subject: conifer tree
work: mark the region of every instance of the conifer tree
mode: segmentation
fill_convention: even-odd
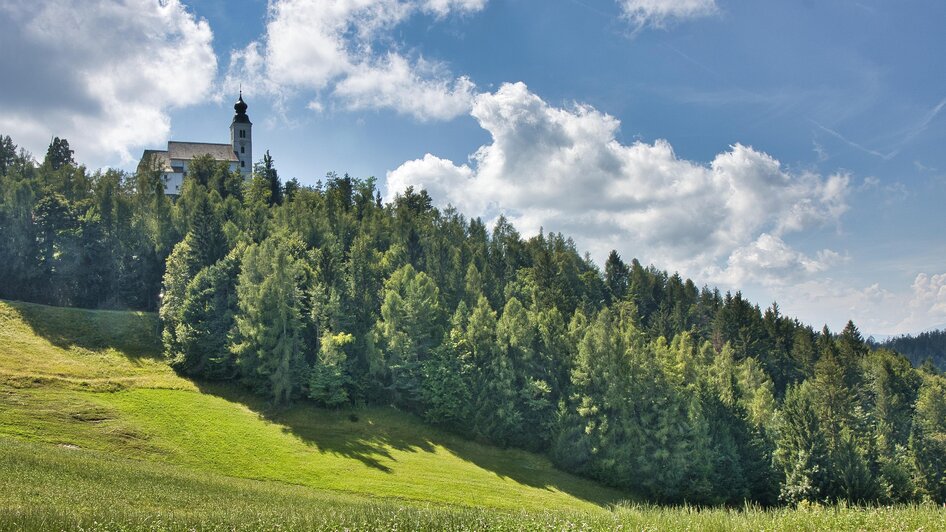
[[[799,386],[788,389],[781,411],[781,422],[779,433],[778,449],[775,456],[784,476],[780,498],[784,501],[792,504],[804,501],[814,502],[827,500],[830,495],[829,486],[832,472],[829,462],[829,449],[815,408],[811,399],[812,389],[806,382]]]
[[[277,404],[287,402],[300,391],[302,378],[306,374],[304,358],[305,347],[301,333],[303,325],[303,288],[300,284],[304,278],[303,267],[299,260],[290,255],[285,240],[273,236],[259,244],[250,245],[244,253],[237,285],[238,311],[235,317],[236,331],[235,341],[231,347],[244,382],[268,396]]]
[[[391,373],[391,384],[395,397],[395,401],[415,409],[420,401],[423,374],[422,367],[429,357],[433,349],[440,344],[442,336],[442,312],[439,301],[439,291],[429,276],[422,272],[418,272],[408,263],[393,273],[384,284],[384,297],[381,307],[381,317],[377,325],[387,366]]]
[[[916,467],[917,483],[922,495],[938,503],[946,503],[946,383],[941,376],[927,376],[919,391],[910,440],[910,447]]]
[[[423,369],[424,375],[422,389],[424,408],[423,418],[432,423],[449,427],[462,433],[470,433],[468,422],[473,414],[472,404],[474,379],[473,354],[467,331],[470,315],[465,303],[461,300],[452,319],[450,332],[445,337],[441,346],[432,352]]]
[[[169,361],[172,366],[183,374],[211,379],[228,379],[234,377],[235,367],[232,353],[228,350],[229,336],[234,324],[234,314],[237,309],[236,282],[240,266],[239,249],[220,261],[203,269],[188,283],[180,311],[180,322],[177,326],[177,338],[180,348]]]
[[[176,245],[168,258],[163,283],[161,298],[160,316],[162,324],[162,338],[165,356],[170,360],[175,360],[183,356],[183,352],[180,339],[182,320],[181,313],[186,301],[187,287],[200,270],[202,266],[199,254],[194,246],[194,238],[189,233],[183,240]]]
[[[348,403],[350,399],[347,388],[350,384],[350,379],[346,371],[347,347],[353,343],[354,338],[351,334],[345,333],[334,334],[328,331],[321,337],[318,360],[312,369],[309,380],[309,397],[318,403],[330,408],[338,407]]]

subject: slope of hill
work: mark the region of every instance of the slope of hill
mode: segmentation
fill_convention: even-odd
[[[84,450],[105,451],[114,456],[166,463],[209,474],[272,481],[357,494],[401,498],[438,503],[505,508],[591,509],[622,500],[623,494],[555,470],[546,458],[517,450],[503,450],[467,441],[429,428],[411,416],[385,407],[328,412],[305,404],[275,410],[236,387],[196,383],[179,377],[160,359],[157,319],[151,314],[57,308],[25,303],[0,302],[0,439],[14,438]]]
[[[501,450],[440,433],[393,409],[376,408],[329,412],[303,404],[275,411],[233,387],[190,382],[175,375],[158,356],[156,318],[148,314],[78,310],[0,301],[0,531],[71,529],[94,530],[225,530],[290,529],[559,530],[670,529],[727,530],[792,529],[929,530],[946,528],[946,514],[934,505],[857,509],[808,505],[799,509],[699,509],[617,504],[623,494],[555,470],[544,457],[519,451]]]
[[[946,371],[946,329],[922,332],[916,335],[908,335],[890,338],[884,341],[880,345],[898,352],[908,358],[914,366],[919,366],[929,360],[941,371]]]

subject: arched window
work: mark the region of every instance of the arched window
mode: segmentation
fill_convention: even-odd
[[[240,164],[241,164],[241,168],[244,167],[245,167],[245,161],[241,161]]]
[[[243,146],[241,146],[241,154],[245,153],[245,147]]]

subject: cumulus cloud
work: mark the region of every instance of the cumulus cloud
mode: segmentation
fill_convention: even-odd
[[[421,120],[444,120],[468,113],[476,86],[466,77],[454,77],[444,64],[403,52],[391,36],[392,30],[410,17],[419,13],[441,18],[451,14],[468,14],[484,9],[487,0],[271,0],[265,34],[262,40],[250,43],[245,49],[232,51],[224,88],[231,92],[239,82],[250,92],[273,94],[280,98],[300,92],[314,95],[310,108],[322,109],[321,96],[326,93],[350,109],[390,109]]]
[[[540,227],[572,235],[600,261],[612,247],[627,257],[633,256],[707,280],[736,284],[746,280],[786,279],[824,270],[839,259],[839,254],[826,249],[812,257],[790,247],[785,236],[826,224],[836,223],[846,209],[850,177],[840,174],[824,177],[810,172],[790,173],[773,157],[740,143],[717,155],[708,165],[678,158],[669,142],[622,144],[615,138],[621,122],[585,104],[562,108],[549,105],[520,82],[475,97],[471,114],[493,139],[470,156],[469,164],[459,164],[430,154],[404,164],[387,174],[388,199],[408,186],[426,188],[434,198],[451,203],[467,214],[492,218],[503,212],[525,233],[536,233]]]
[[[646,26],[663,27],[670,21],[698,18],[714,14],[718,10],[715,0],[617,0],[622,11],[623,16],[631,21],[639,28]]]
[[[368,64],[359,64],[335,86],[335,93],[345,99],[350,109],[392,108],[422,120],[428,120],[453,117],[468,111],[475,85],[469,78],[462,76],[453,80],[439,73],[440,67],[420,59],[412,66],[401,54],[389,53],[384,59]]]
[[[207,21],[197,19],[177,0],[158,2],[143,0],[95,1],[75,0],[8,0],[0,4],[0,65],[4,71],[0,84],[4,109],[0,116],[0,130],[14,137],[14,141],[41,156],[52,135],[67,137],[80,159],[102,164],[133,161],[131,149],[159,143],[168,137],[170,124],[166,109],[194,104],[208,97],[216,71],[216,57],[211,47],[212,33]]]
[[[802,312],[811,323],[817,324],[826,323],[834,329],[842,327],[851,318],[864,332],[884,335],[915,334],[923,331],[946,326],[946,273],[938,274],[917,273],[911,284],[887,283],[883,287],[879,282],[863,287],[854,285],[844,279],[827,277],[806,280],[793,285],[778,298],[783,309],[790,313]]]
[[[729,256],[723,277],[728,278],[731,284],[737,285],[742,282],[750,281],[772,286],[790,284],[813,274],[825,271],[830,267],[842,260],[842,255],[832,250],[822,250],[812,257],[792,248],[777,236],[763,232],[756,240],[749,244],[738,248]]]
[[[920,331],[935,327],[941,327],[946,326],[946,273],[940,274],[933,274],[919,273],[912,284],[911,297],[907,306],[909,313],[898,326],[898,329],[906,331]]]

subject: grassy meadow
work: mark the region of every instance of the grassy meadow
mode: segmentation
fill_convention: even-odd
[[[152,314],[66,309],[0,301],[0,530],[182,530],[330,529],[545,530],[625,529],[638,530],[946,530],[946,509],[929,506],[882,508],[727,509],[665,508],[629,503],[627,495],[559,471],[544,456],[481,445],[433,429],[391,407],[328,411],[303,403],[277,410],[236,387],[194,382],[179,377],[161,360],[157,318]]]
[[[645,505],[620,505],[606,509],[506,509],[450,505],[369,496],[282,483],[251,480],[195,471],[181,466],[116,457],[111,454],[0,437],[0,530],[301,530],[318,529],[351,530],[685,530],[715,531],[732,530],[891,530],[941,530],[946,528],[946,516],[942,509],[924,506],[868,509],[812,507],[794,510],[664,508]]]
[[[303,404],[276,410],[237,387],[194,383],[176,376],[161,360],[155,317],[146,314],[76,310],[17,303],[0,303],[0,435],[111,453],[122,457],[176,464],[198,471],[356,493],[443,503],[504,508],[562,508],[585,509],[622,500],[624,495],[554,469],[546,458],[521,451],[495,449],[433,430],[412,417],[389,408],[328,411]]]

